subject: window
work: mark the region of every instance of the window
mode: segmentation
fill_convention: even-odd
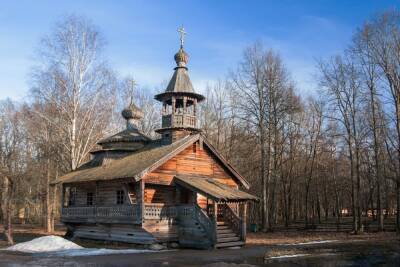
[[[122,190],[117,190],[117,204],[122,205],[120,204],[124,204],[124,191]]]
[[[94,196],[93,192],[88,192],[87,195],[87,206],[92,206],[94,202]]]
[[[68,205],[70,206],[74,206],[76,203],[76,199],[77,191],[76,187],[71,187],[70,190]]]

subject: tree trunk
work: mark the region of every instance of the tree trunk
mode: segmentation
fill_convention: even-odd
[[[354,172],[353,153],[352,149],[351,141],[349,141],[348,146],[349,150],[350,166],[351,189],[351,195],[352,209],[353,225],[353,229],[354,233],[358,234],[358,228],[356,202],[357,202],[355,190],[354,179]],[[349,134],[349,140],[351,140],[351,134]]]
[[[13,245],[14,244],[12,227],[12,208],[11,204],[12,194],[12,183],[9,179],[8,177],[4,177],[3,187],[2,194],[2,206],[3,220],[4,234],[9,245]]]
[[[47,166],[46,192],[46,232],[51,233],[52,231],[52,207],[50,191],[50,167],[50,159],[47,159]]]
[[[262,183],[262,230],[267,232],[268,222],[268,184],[267,180],[268,180],[269,171],[266,171],[266,161],[265,142],[265,138],[264,140],[265,133],[262,125],[261,128],[260,138],[261,154],[261,168],[260,172]]]

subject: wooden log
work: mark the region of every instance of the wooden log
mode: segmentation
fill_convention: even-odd
[[[213,220],[213,234],[212,232],[213,240],[213,248],[216,248],[217,240],[217,230],[218,214],[218,206],[217,202],[214,201]]]
[[[144,194],[145,190],[145,182],[142,178],[139,183],[140,183],[139,190],[140,194],[139,198],[140,208],[140,221],[143,223],[145,220],[144,216],[145,204]]]
[[[247,225],[247,202],[242,202],[244,203],[240,203],[240,216],[242,221],[241,230],[241,239],[242,241],[246,241]]]

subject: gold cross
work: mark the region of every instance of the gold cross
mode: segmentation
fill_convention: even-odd
[[[182,25],[178,30],[178,31],[180,35],[180,40],[181,46],[182,48],[184,44],[184,40],[185,36],[187,33]]]

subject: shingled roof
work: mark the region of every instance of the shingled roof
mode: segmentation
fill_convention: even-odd
[[[147,136],[143,133],[136,129],[126,129],[113,135],[103,139],[98,142],[98,144],[102,144],[116,142],[148,142],[152,140],[152,139]]]
[[[122,158],[105,165],[95,166],[91,166],[90,163],[84,165],[80,168],[61,177],[56,180],[55,183],[70,183],[92,181],[111,180],[115,179],[132,178],[139,181],[144,174],[156,168],[168,160],[173,155],[178,153],[199,138],[198,134],[195,135],[188,136],[178,141],[168,145],[165,145],[159,140],[154,141],[145,146],[131,155]]]
[[[210,198],[218,202],[230,202],[239,201],[254,200],[258,200],[258,198],[252,195],[240,190],[221,183],[207,176],[198,176],[178,175],[174,177],[174,182],[192,191],[197,192]]]
[[[141,149],[134,152],[132,154],[116,160],[104,165],[91,164],[91,160],[76,170],[58,178],[54,183],[69,183],[93,181],[112,180],[117,179],[132,178],[137,181],[141,179],[143,175],[154,170],[195,142],[201,139],[211,152],[221,163],[225,169],[233,175],[245,188],[249,189],[249,184],[218,152],[207,140],[205,137],[200,134],[194,134],[183,138],[171,144],[163,144],[161,140],[154,140],[145,145]]]
[[[190,95],[197,98],[199,102],[203,100],[204,100],[204,96],[201,95],[195,92],[186,67],[176,67],[173,75],[166,89],[163,93],[157,94],[155,97],[155,99],[162,101],[163,98],[168,96],[171,95],[177,95],[181,94],[186,95]]]

